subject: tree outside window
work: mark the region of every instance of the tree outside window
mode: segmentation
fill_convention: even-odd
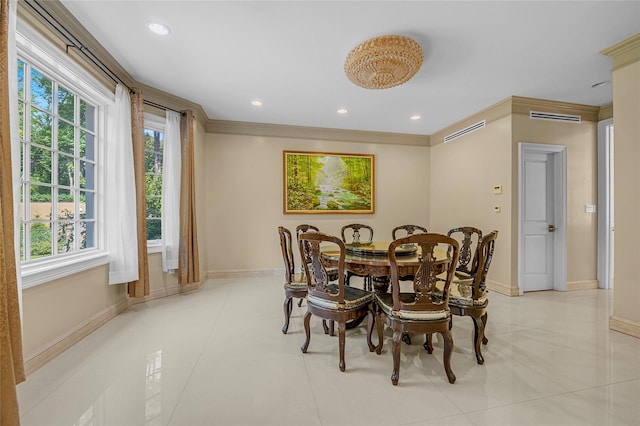
[[[147,241],[159,241],[162,236],[161,222],[162,202],[162,166],[164,139],[164,132],[158,128],[153,128],[145,127],[144,131],[145,149],[145,176],[146,198],[146,217]]]

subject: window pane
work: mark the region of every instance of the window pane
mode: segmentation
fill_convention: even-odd
[[[161,221],[158,217],[158,219],[146,219],[147,236],[147,240],[160,240],[162,235],[161,232]]]
[[[84,157],[88,160],[95,160],[95,148],[94,135],[83,130],[80,133],[80,157]]]
[[[37,70],[32,68],[31,73],[31,96],[32,104],[46,111],[52,112],[52,88],[53,86],[52,81]]]
[[[20,223],[20,261],[24,261],[25,259],[25,255],[24,251],[25,249],[25,243],[24,236],[25,238],[24,231],[24,223]]]
[[[91,131],[95,131],[95,107],[85,101],[82,98],[80,101],[80,123],[81,127]]]
[[[73,198],[73,194],[71,190],[67,189],[58,189],[58,218],[63,220],[66,219],[76,219],[75,208],[75,204]]]
[[[73,125],[62,120],[58,120],[58,149],[63,152],[73,155],[74,153],[74,127]]]
[[[73,186],[74,180],[74,161],[73,157],[61,154],[58,154],[58,184],[66,186]]]
[[[36,182],[51,183],[51,155],[53,153],[49,150],[37,147],[32,145],[30,148],[31,153],[30,160],[31,173],[30,180]]]
[[[95,219],[95,193],[91,192],[80,191],[80,203],[79,207],[80,211],[80,218],[85,219]]]
[[[20,140],[24,140],[24,110],[25,106],[23,102],[19,102],[18,108],[19,114],[19,136]]]
[[[68,221],[62,221],[58,223],[57,240],[57,247],[58,253],[62,254],[70,252],[74,250],[74,226],[75,228],[74,222]]]
[[[31,217],[27,218],[27,220],[31,219],[36,220],[50,220],[52,214],[51,193],[51,189],[50,187],[34,184],[30,184],[30,213]]]
[[[24,72],[25,65],[23,61],[19,60],[18,61],[17,69],[18,85],[18,95],[19,99],[24,99]]]
[[[24,171],[24,167],[25,143],[21,141],[20,146],[20,176],[22,180],[25,180]]]
[[[92,190],[95,189],[94,184],[95,177],[94,176],[95,164],[84,161],[80,161],[80,174],[81,172],[80,181],[80,188],[84,189],[88,189]]]
[[[52,255],[51,223],[47,222],[30,223],[30,255],[32,259]]]
[[[32,108],[31,111],[31,120],[30,124],[31,128],[31,142],[44,146],[51,147],[52,131],[52,125],[53,121],[51,115]]]
[[[59,86],[58,89],[58,115],[63,118],[69,121],[74,122],[74,102],[75,98],[74,94],[68,91],[64,88]]]
[[[96,246],[95,237],[95,229],[96,225],[94,221],[81,221],[79,224],[80,228],[80,232],[79,243],[80,249],[93,248]]]

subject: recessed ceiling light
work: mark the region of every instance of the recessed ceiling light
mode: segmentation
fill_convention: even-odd
[[[602,81],[597,83],[596,83],[591,86],[593,88],[601,87],[609,84],[609,81]]]
[[[261,106],[263,105],[262,101],[258,100],[254,100],[250,103],[254,106]]]
[[[161,35],[168,35],[171,31],[169,27],[165,25],[158,23],[153,22],[149,22],[147,25],[150,31],[151,31],[156,34]]]
[[[413,115],[409,118],[412,120],[417,121],[415,120],[420,120],[421,118],[421,116],[416,114],[417,115]]]
[[[345,114],[349,111],[345,108],[341,108],[337,110],[337,113],[340,114]]]

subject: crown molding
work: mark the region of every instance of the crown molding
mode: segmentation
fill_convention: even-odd
[[[600,52],[602,54],[608,56],[612,59],[612,71],[614,71],[640,61],[640,32]]]
[[[337,141],[384,144],[429,146],[429,135],[406,134],[352,130],[272,124],[218,120],[209,120],[205,128],[208,133],[230,134],[307,139],[315,139]]]
[[[613,103],[606,105],[600,107],[598,114],[598,121],[600,121],[613,118]]]
[[[144,99],[176,111],[192,110],[194,114],[194,119],[200,123],[204,127],[207,125],[208,119],[207,115],[201,105],[192,102],[152,87],[141,83],[138,83],[134,86],[142,91]],[[161,111],[161,109],[145,104],[145,110],[157,110]]]
[[[600,106],[595,106],[555,101],[541,99],[511,96],[512,109],[512,113],[517,114],[524,114],[528,115],[530,111],[539,111],[566,114],[580,115],[583,121],[590,121],[597,122]]]

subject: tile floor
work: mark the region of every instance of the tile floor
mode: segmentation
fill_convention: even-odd
[[[640,425],[640,340],[608,329],[612,300],[610,291],[542,292],[511,298],[491,292],[488,330],[489,344],[483,348],[486,364],[477,366],[472,348],[472,320],[455,316],[453,332],[455,348],[451,363],[458,380],[453,386],[447,382],[442,363],[442,345],[437,339],[431,356],[422,347],[422,338],[416,335],[411,347],[403,344],[399,386],[391,386],[392,361],[389,329],[385,330],[385,349],[380,356],[367,350],[365,325],[347,332],[345,373],[338,371],[338,339],[323,334],[320,319],[312,318],[312,336],[308,354],[302,354],[299,348],[304,339],[302,318],[306,308],[295,306],[288,335],[282,335],[282,281],[281,277],[209,280],[199,291],[152,301],[132,307],[33,374],[18,387],[22,425],[468,425]]]

